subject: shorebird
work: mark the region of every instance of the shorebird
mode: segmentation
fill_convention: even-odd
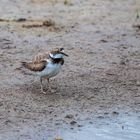
[[[60,71],[61,67],[64,63],[64,56],[69,56],[65,53],[64,52],[64,48],[58,48],[54,50],[53,50],[48,53],[45,53],[37,55],[33,60],[34,61],[28,62],[22,62],[22,66],[23,66],[33,72],[33,74],[34,74],[40,77],[41,92],[46,93],[43,89],[43,85],[42,81],[43,79],[47,79],[48,83],[48,88],[49,86],[49,79],[57,75]]]

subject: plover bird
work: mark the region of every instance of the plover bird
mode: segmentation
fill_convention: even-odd
[[[43,79],[47,79],[48,83],[48,88],[49,86],[49,79],[57,75],[59,72],[61,68],[61,67],[64,63],[64,56],[69,56],[65,53],[64,52],[64,48],[58,48],[56,49],[49,52],[51,53],[45,53],[41,55],[42,54],[37,55],[33,60],[34,61],[28,62],[22,62],[22,66],[23,66],[33,72],[33,74],[37,75],[38,77],[39,75],[41,87],[41,92],[46,93],[43,89],[42,79],[43,81]]]

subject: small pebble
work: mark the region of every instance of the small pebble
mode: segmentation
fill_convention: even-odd
[[[74,118],[75,117],[71,114],[69,114],[64,117],[70,119]]]
[[[55,138],[55,140],[62,140],[64,139],[57,137],[59,138]]]
[[[112,114],[115,115],[119,115],[119,113],[115,111],[113,111]]]
[[[70,124],[72,125],[74,125],[78,122],[74,121],[71,121]]]

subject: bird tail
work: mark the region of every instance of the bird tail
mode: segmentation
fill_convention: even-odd
[[[25,69],[23,69],[23,73],[26,75],[36,75],[31,71],[28,71],[29,70],[30,70],[29,63],[27,62],[21,62],[21,67],[23,68],[23,67],[27,69],[27,71]]]
[[[26,62],[21,62],[21,65],[26,68],[28,69],[28,63]]]

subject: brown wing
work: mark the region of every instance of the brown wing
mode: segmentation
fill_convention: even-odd
[[[40,53],[34,57],[33,61],[35,62],[39,62],[45,60],[43,59],[48,59],[49,57],[49,53]]]
[[[39,62],[22,62],[22,65],[26,68],[32,71],[38,72],[36,71],[41,71],[46,67],[46,63],[48,62],[45,61],[41,61]]]
[[[51,51],[50,52],[50,53],[55,55],[56,54],[60,52],[58,48],[55,49]]]
[[[48,59],[49,59],[49,53],[54,54],[56,54],[60,52],[59,48],[55,48],[57,49],[53,49],[53,50],[49,52],[41,53],[37,54],[34,58],[33,61],[38,62]]]

